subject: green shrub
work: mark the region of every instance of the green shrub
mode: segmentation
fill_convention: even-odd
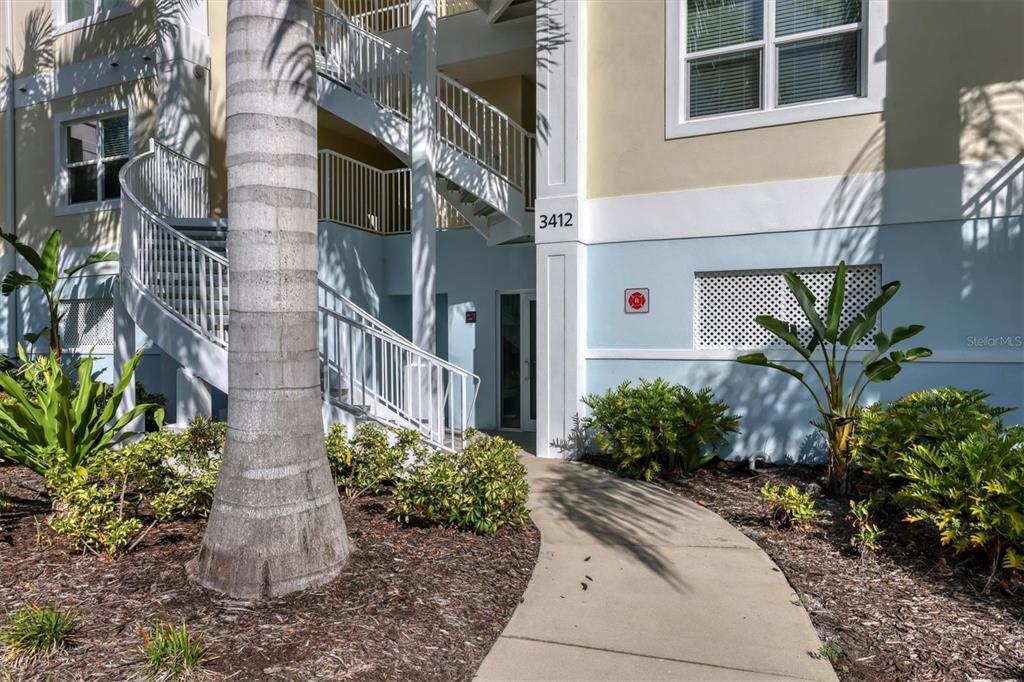
[[[53,608],[30,605],[7,614],[7,622],[0,630],[0,641],[8,648],[7,659],[23,658],[31,660],[48,657],[61,650],[68,644],[75,626],[74,617],[71,613]]]
[[[150,461],[159,456],[162,463],[162,478],[157,488],[153,490],[150,502],[154,515],[159,521],[174,518],[207,517],[213,501],[227,432],[227,423],[214,421],[197,416],[185,431],[178,433],[164,433],[148,434],[139,443],[128,447],[152,451],[141,454],[139,458]]]
[[[494,532],[506,524],[524,524],[527,519],[526,503],[529,491],[526,479],[526,469],[518,459],[518,446],[502,438],[477,436],[461,453],[450,453],[439,451],[422,452],[406,477],[399,478],[395,487],[391,510],[402,522],[445,523],[482,533]]]
[[[725,444],[729,435],[739,432],[739,418],[729,414],[726,404],[715,400],[710,387],[695,392],[686,387],[668,383],[659,378],[651,382],[643,379],[635,387],[627,381],[605,394],[587,396],[583,401],[591,410],[590,416],[583,421],[584,428],[594,430],[597,445],[610,456],[621,474],[650,481],[660,473],[677,471],[692,472],[716,457],[718,446]]]
[[[124,389],[132,379],[142,355],[137,354],[126,362],[121,379],[113,388],[93,378],[93,357],[84,358],[77,366],[77,384],[68,378],[58,358],[54,355],[47,356],[34,371],[39,373],[31,380],[39,385],[38,391],[27,390],[22,387],[23,378],[0,372],[0,388],[7,396],[0,414],[0,442],[4,445],[0,456],[27,467],[45,477],[50,470],[85,469],[93,457],[134,434],[124,431],[128,424],[152,406],[145,404],[138,405],[120,417],[115,416],[120,405]]]
[[[968,391],[948,387],[913,392],[894,401],[877,403],[863,410],[854,435],[855,462],[863,469],[884,484],[897,471],[899,457],[916,445],[934,446],[946,441],[960,441],[975,433],[984,433],[1001,429],[1001,416],[1011,409],[993,406],[987,402],[988,394],[979,390]]]
[[[992,429],[982,433],[975,433],[960,441],[943,441],[934,445],[915,445],[899,457],[895,473],[908,482],[896,494],[896,499],[909,506],[908,521],[930,523],[937,528],[941,543],[951,547],[958,553],[974,549],[986,553],[991,564],[990,583],[1001,567],[1012,570],[1024,570],[1024,427],[1016,426],[1003,431]]]
[[[206,650],[201,636],[191,634],[184,622],[178,627],[168,624],[157,624],[148,630],[142,632],[142,647],[148,663],[151,676],[158,679],[173,680],[191,679],[197,671],[206,657]]]
[[[772,513],[772,522],[776,525],[782,527],[807,528],[819,515],[814,501],[809,493],[800,491],[795,485],[789,485],[785,489],[766,481],[761,491],[761,497],[767,501],[769,509]]]
[[[333,424],[325,440],[328,458],[336,486],[348,496],[353,497],[379,493],[387,485],[394,482],[402,471],[406,461],[417,458],[420,454],[420,437],[417,432],[409,430],[398,432],[395,444],[390,443],[389,432],[378,424],[367,422],[357,425],[354,437],[349,441],[346,428],[339,424]]]
[[[126,550],[143,526],[138,518],[128,514],[124,501],[125,489],[101,482],[91,482],[78,470],[63,469],[50,471],[47,477],[47,488],[54,508],[49,522],[54,531],[66,539],[74,549],[96,553],[105,552],[112,557]]]
[[[849,500],[850,510],[847,520],[855,531],[850,542],[851,546],[859,552],[863,560],[869,552],[878,552],[881,548],[881,538],[886,535],[885,531],[880,529],[872,520],[872,507],[874,503],[870,498],[858,502],[853,500]]]

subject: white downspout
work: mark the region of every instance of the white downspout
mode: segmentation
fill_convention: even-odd
[[[4,13],[5,81],[7,90],[6,107],[6,124],[4,134],[4,145],[5,153],[4,166],[6,205],[6,230],[17,235],[18,227],[16,217],[15,142],[16,123],[15,118],[15,81],[13,38],[13,3],[7,3]],[[8,314],[6,321],[6,335],[7,351],[9,355],[15,355],[17,342],[18,314],[20,307],[20,298],[17,292],[13,292],[6,303]],[[13,248],[7,246],[2,268],[5,273],[12,270],[16,267],[16,255]]]

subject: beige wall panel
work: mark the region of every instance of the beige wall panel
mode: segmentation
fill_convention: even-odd
[[[153,44],[156,38],[155,5],[153,0],[133,0],[135,7],[131,13],[60,35],[54,35],[53,4],[51,0],[15,0],[13,4],[15,58],[19,77],[30,75],[64,65],[104,57],[133,46]]]
[[[55,119],[59,114],[120,101],[132,101],[133,111],[132,144],[135,155],[145,151],[157,127],[156,110],[157,78],[148,78],[100,91],[96,91],[17,109],[16,159],[18,231],[22,239],[38,247],[55,227],[62,230],[64,243],[71,245],[114,245],[119,237],[120,211],[101,211],[60,216],[54,214],[55,198]]]
[[[213,215],[226,217],[227,209],[226,145],[226,40],[227,0],[208,0],[208,14],[211,68],[210,75],[210,127],[209,132],[210,204]]]
[[[887,55],[886,113],[856,116],[670,140],[665,140],[665,4],[663,0],[589,0],[588,5],[588,194],[593,197],[627,195],[755,183],[1008,158],[1024,152],[1024,43],[1017,34],[1024,23],[1024,2],[992,0],[890,0]]]

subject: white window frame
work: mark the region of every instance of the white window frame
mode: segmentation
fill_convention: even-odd
[[[54,124],[55,143],[54,148],[55,190],[56,201],[54,212],[57,216],[113,210],[119,210],[121,203],[121,197],[88,202],[68,203],[69,177],[67,158],[67,127],[72,124],[85,121],[100,120],[124,115],[128,116],[128,159],[134,157],[134,115],[131,107],[127,103],[115,102],[110,104],[72,111],[55,117]],[[98,156],[96,163],[100,165],[97,181],[98,186],[103,182],[101,157]],[[110,160],[121,157],[111,157],[106,160]],[[98,144],[102,145],[102,140],[98,139]]]
[[[135,0],[122,0],[121,5],[105,10],[100,9],[100,0],[92,0],[94,4],[94,10],[91,15],[72,21],[68,20],[67,5],[69,0],[52,0],[53,29],[55,36],[78,30],[131,13],[134,8]]]
[[[686,51],[686,0],[666,0],[666,138],[670,139],[779,125],[861,114],[882,112],[884,103],[886,62],[885,51],[885,31],[888,0],[862,0],[862,15],[859,23],[806,32],[782,37],[775,37],[775,0],[765,0],[763,38],[757,41],[701,51],[691,56]],[[776,86],[777,82],[776,53],[778,46],[797,40],[804,40],[847,32],[860,29],[860,95],[781,106],[776,105]],[[720,54],[731,54],[753,49],[762,49],[761,76],[761,109],[688,119],[688,60]]]

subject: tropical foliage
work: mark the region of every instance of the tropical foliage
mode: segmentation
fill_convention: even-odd
[[[899,459],[916,445],[935,446],[948,441],[958,442],[976,433],[981,434],[1001,430],[1001,415],[1009,412],[1010,408],[992,406],[987,401],[989,394],[979,390],[964,390],[947,387],[914,392],[893,401],[877,403],[863,409],[853,437],[853,450],[856,464],[872,476],[885,487],[890,487],[899,467]]]
[[[895,474],[909,482],[896,493],[896,499],[908,508],[907,521],[931,523],[938,531],[941,542],[959,552],[975,549],[985,551],[990,561],[990,576],[994,577],[1000,567],[1010,570],[1024,571],[1024,427],[1015,426],[1003,431],[994,430],[972,434],[962,440],[948,440],[932,445],[915,445],[899,457]]]
[[[850,350],[876,327],[880,311],[898,293],[900,282],[883,284],[880,294],[868,303],[841,329],[841,321],[845,300],[846,263],[839,262],[829,297],[825,319],[818,315],[815,296],[797,274],[788,271],[784,276],[786,283],[810,326],[811,336],[806,346],[800,339],[800,329],[794,324],[766,315],[755,317],[757,323],[796,351],[804,360],[820,385],[817,389],[807,380],[805,372],[769,360],[762,351],[737,357],[739,363],[771,368],[785,373],[799,381],[811,395],[821,420],[813,425],[822,432],[828,447],[829,487],[834,492],[848,490],[854,428],[859,416],[861,396],[869,384],[891,380],[900,372],[903,364],[932,355],[930,349],[922,347],[896,351],[895,346],[915,336],[925,328],[920,325],[899,326],[887,333],[879,331],[874,336],[875,349],[867,354],[851,382],[847,377]]]
[[[728,414],[728,406],[715,399],[710,387],[697,391],[658,378],[651,382],[643,379],[635,386],[627,381],[601,395],[588,395],[583,401],[590,409],[590,415],[583,422],[584,428],[594,430],[596,444],[609,455],[622,475],[649,480],[664,472],[692,472],[716,457],[718,447],[726,443],[729,436],[739,432],[739,417]]]
[[[125,363],[119,383],[112,387],[93,378],[93,358],[87,356],[77,365],[77,383],[70,380],[56,355],[52,354],[39,360],[32,380],[35,390],[24,388],[19,378],[0,371],[0,389],[5,394],[0,419],[0,457],[23,465],[44,476],[53,468],[77,470],[80,476],[92,457],[134,435],[124,429],[153,405],[139,404],[117,416],[125,389],[129,384],[142,357],[138,353]]]
[[[100,263],[116,261],[119,255],[112,251],[101,251],[93,253],[80,263],[67,267],[61,273],[60,266],[64,255],[61,250],[61,230],[56,230],[50,235],[41,253],[20,241],[15,234],[0,232],[0,237],[10,243],[35,272],[31,275],[18,271],[10,271],[0,284],[0,291],[5,297],[20,289],[38,286],[46,301],[49,316],[47,326],[26,335],[26,339],[32,344],[45,335],[48,339],[50,352],[59,359],[62,351],[60,334],[61,310],[61,301],[70,278],[85,269]]]

